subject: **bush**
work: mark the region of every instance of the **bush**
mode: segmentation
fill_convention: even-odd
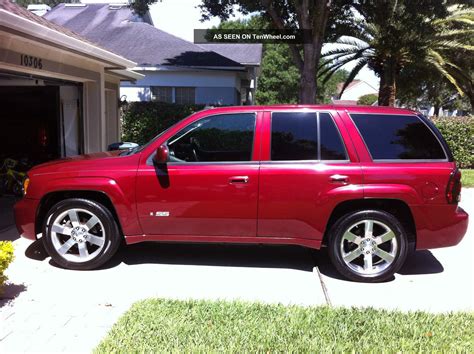
[[[3,286],[7,279],[6,275],[4,275],[4,272],[12,261],[13,261],[14,257],[14,250],[13,246],[11,242],[4,241],[0,241],[0,295],[3,291]]]
[[[367,94],[360,97],[359,98],[357,104],[360,105],[367,105],[369,106],[376,102],[378,99],[378,95],[376,94]]]
[[[171,104],[159,102],[132,102],[123,107],[122,114],[122,140],[137,143],[141,145],[144,144],[158,134],[184,118],[204,108],[204,105],[189,105]]]
[[[459,167],[462,168],[474,168],[474,116],[468,117],[433,117],[431,118],[433,122],[441,132],[450,148]]]

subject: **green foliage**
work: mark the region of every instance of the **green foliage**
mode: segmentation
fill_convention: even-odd
[[[360,97],[359,98],[357,104],[360,105],[371,105],[377,101],[378,97],[378,95],[376,94],[367,94]]]
[[[3,291],[3,286],[7,279],[6,275],[4,273],[7,268],[14,258],[14,250],[13,245],[11,242],[7,241],[0,241],[0,295]]]
[[[471,188],[474,187],[474,170],[470,169],[464,169],[461,171],[462,175],[462,186],[465,187]]]
[[[418,1],[400,0],[387,0],[373,1],[367,0],[353,5],[362,16],[357,22],[359,28],[353,35],[339,38],[336,42],[337,46],[325,52],[325,56],[331,59],[332,64],[321,71],[321,75],[329,76],[340,67],[351,62],[355,64],[343,89],[352,81],[360,70],[366,66],[372,69],[380,78],[379,105],[395,105],[396,83],[402,70],[408,67],[431,68],[435,70],[437,75],[442,77],[451,84],[453,89],[458,91],[462,95],[472,93],[472,75],[466,73],[459,57],[471,58],[474,49],[472,45],[474,17],[474,11],[458,7],[448,8],[448,2],[441,0],[422,0]]]
[[[344,308],[291,306],[236,302],[185,301],[150,299],[134,304],[128,312],[119,319],[107,336],[94,351],[98,353],[123,352],[210,353],[328,353],[338,352],[378,353],[413,352],[474,352],[474,313],[431,314],[419,311],[406,313],[396,311],[376,310],[372,308]]]
[[[131,2],[130,6],[134,11],[136,14],[143,17],[149,10],[149,6],[158,1],[159,0],[135,0]]]
[[[462,168],[474,168],[474,116],[468,117],[436,117],[432,118],[433,123],[435,124],[442,134],[450,148],[459,167]]]
[[[271,104],[298,103],[298,95],[300,75],[290,56],[288,47],[284,44],[266,44],[264,50],[261,68],[261,73],[258,79],[258,83],[256,93],[256,103],[266,105]]]
[[[146,143],[155,136],[179,121],[195,112],[203,109],[205,105],[186,105],[172,104],[157,102],[131,102],[124,107],[122,113],[122,140],[137,143],[141,145]]]

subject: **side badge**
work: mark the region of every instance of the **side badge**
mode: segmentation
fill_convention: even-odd
[[[167,217],[171,214],[167,211],[158,211],[156,212],[150,212],[150,216],[163,217]]]

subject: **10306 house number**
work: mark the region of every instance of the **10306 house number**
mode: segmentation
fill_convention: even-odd
[[[28,55],[22,55],[24,54],[20,55],[20,62],[22,66],[31,67],[37,69],[42,69],[43,65],[42,63],[42,59],[40,58]]]

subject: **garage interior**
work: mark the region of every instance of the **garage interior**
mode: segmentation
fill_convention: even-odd
[[[0,75],[0,106],[2,112],[0,116],[0,167],[0,179],[3,185],[1,190],[5,194],[15,194],[13,187],[12,176],[7,175],[8,171],[24,172],[36,164],[62,157],[80,154],[83,150],[83,139],[81,135],[82,115],[82,85],[78,83],[53,80],[30,75],[18,74],[2,71]]]

